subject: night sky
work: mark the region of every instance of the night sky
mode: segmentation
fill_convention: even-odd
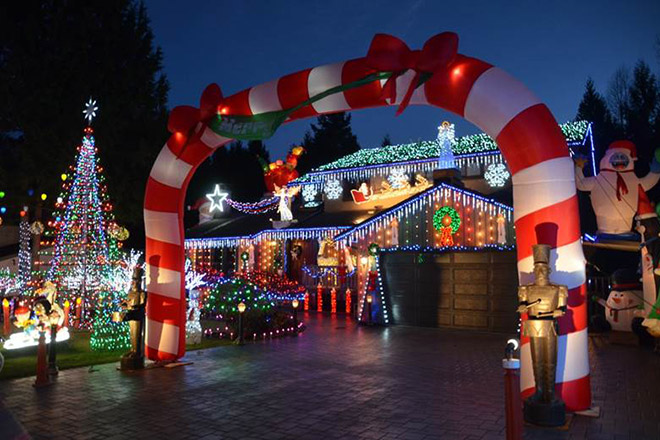
[[[660,62],[654,43],[660,32],[660,1],[549,1],[463,1],[449,2],[437,0],[397,1],[243,1],[195,0],[180,1],[146,0],[156,40],[164,52],[165,70],[171,85],[169,105],[197,104],[202,91],[208,83],[217,82],[226,96],[241,90],[308,67],[364,56],[375,32],[390,33],[403,39],[413,49],[421,48],[426,39],[442,31],[456,31],[460,37],[459,52],[488,61],[517,77],[547,103],[560,123],[573,119],[588,75],[592,76],[599,91],[604,93],[612,73],[621,65],[632,67],[640,59],[645,59],[655,73],[660,73]],[[458,117],[430,107],[410,107],[400,117],[394,117],[395,107],[353,112],[353,128],[362,147],[379,146],[385,133],[389,133],[394,143],[435,137],[439,123],[446,118],[456,123],[458,136],[478,132],[476,128]],[[281,127],[274,137],[265,141],[274,158],[280,155],[293,143],[300,141],[311,119]]]

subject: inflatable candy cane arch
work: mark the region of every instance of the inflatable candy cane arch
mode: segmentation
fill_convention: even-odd
[[[514,205],[520,283],[531,282],[532,264],[531,246],[537,242],[535,226],[541,223],[555,223],[558,231],[555,237],[539,236],[538,240],[552,245],[553,282],[569,286],[569,310],[560,323],[557,377],[557,390],[570,410],[587,409],[591,403],[587,346],[584,257],[582,253],[573,166],[564,137],[548,108],[522,84],[503,71],[483,61],[457,54],[458,37],[452,33],[442,33],[427,41],[422,50],[410,50],[400,39],[384,34],[375,35],[366,57],[300,71],[224,98],[217,85],[210,85],[202,95],[200,107],[177,107],[171,112],[168,127],[172,135],[157,157],[148,180],[144,204],[148,289],[146,353],[150,359],[171,360],[181,357],[185,351],[184,236],[182,217],[186,187],[196,168],[216,149],[235,139],[257,139],[269,137],[280,124],[321,114],[397,104],[399,114],[408,104],[436,106],[458,114],[479,127],[496,140],[513,174]],[[534,385],[529,344],[523,341],[521,382],[524,395],[533,392]]]

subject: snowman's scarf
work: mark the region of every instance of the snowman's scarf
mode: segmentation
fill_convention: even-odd
[[[622,201],[622,195],[628,194],[628,188],[621,174],[624,173],[629,173],[634,172],[634,170],[620,171],[615,170],[611,169],[602,169],[601,172],[606,171],[615,172],[617,176],[616,189],[616,194],[618,201]]]

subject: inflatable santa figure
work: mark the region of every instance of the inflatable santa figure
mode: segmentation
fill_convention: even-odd
[[[635,145],[629,141],[622,140],[613,142],[609,147],[600,163],[600,173],[593,177],[585,177],[582,170],[584,163],[580,160],[576,169],[576,182],[578,190],[591,192],[591,200],[598,224],[598,233],[611,234],[624,234],[631,231],[633,221],[638,205],[638,192],[640,187],[645,191],[653,187],[660,179],[660,164],[654,156],[651,166],[651,172],[642,178],[637,177],[634,171],[634,162],[637,158]]]

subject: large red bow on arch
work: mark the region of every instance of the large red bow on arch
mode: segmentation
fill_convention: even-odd
[[[176,106],[170,113],[168,121],[168,130],[172,133],[182,133],[188,135],[193,128],[199,123],[207,124],[213,116],[217,115],[219,107],[222,103],[223,97],[220,87],[214,83],[205,88],[200,99],[200,107],[196,108],[191,106]]]
[[[383,97],[388,98],[394,103],[396,97],[396,79],[408,70],[415,70],[415,75],[395,115],[402,113],[408,105],[414,91],[418,87],[434,73],[441,69],[446,68],[454,59],[457,53],[458,45],[458,34],[451,32],[443,32],[432,37],[426,42],[421,50],[412,50],[399,38],[386,34],[375,34],[366,57],[366,62],[368,66],[380,72],[393,72],[382,88]]]

